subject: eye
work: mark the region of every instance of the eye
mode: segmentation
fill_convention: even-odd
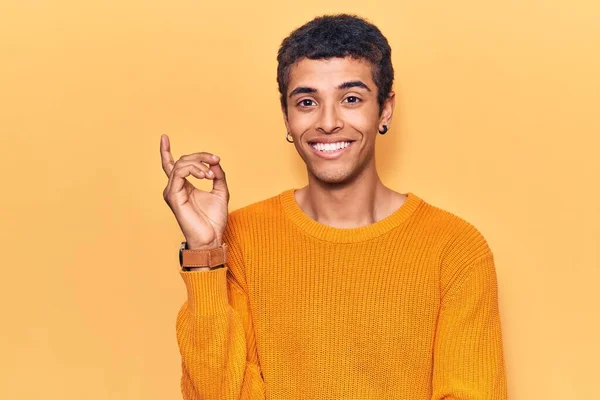
[[[299,106],[304,107],[310,107],[314,101],[310,99],[302,99],[298,104]]]
[[[348,103],[357,103],[363,100],[355,96],[349,96],[344,100],[348,100]]]

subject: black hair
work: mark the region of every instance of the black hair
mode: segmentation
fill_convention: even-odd
[[[365,19],[351,14],[320,15],[292,32],[283,40],[278,52],[277,80],[282,108],[287,114],[287,100],[286,95],[289,82],[289,73],[292,66],[303,58],[314,59],[327,59],[335,57],[350,57],[369,61],[372,65],[372,77],[378,89],[378,101],[381,113],[385,101],[391,91],[394,77],[394,72],[391,60],[391,48],[387,40],[376,26]]]

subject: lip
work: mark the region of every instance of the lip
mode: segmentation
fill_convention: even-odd
[[[354,141],[350,141],[350,144],[346,147],[338,150],[325,152],[320,152],[322,151],[317,150],[309,143],[308,145],[313,152],[314,153],[318,156],[325,159],[334,159],[338,158],[345,152],[353,146]],[[324,143],[326,142],[322,142],[320,143]]]
[[[323,137],[311,140],[308,140],[309,144],[312,143],[321,143],[328,144],[326,143],[346,142],[354,142],[355,140],[343,137],[336,136],[336,137],[331,138],[327,137]]]

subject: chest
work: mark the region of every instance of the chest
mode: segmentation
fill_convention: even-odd
[[[337,251],[324,244],[314,244],[310,246],[298,246],[295,252],[275,251],[251,259],[258,260],[247,265],[248,287],[254,322],[258,336],[266,337],[276,330],[282,335],[351,335],[356,331],[367,332],[387,338],[413,337],[423,331],[424,326],[433,333],[439,307],[439,268],[436,257],[419,253],[419,249],[370,247],[352,245]]]

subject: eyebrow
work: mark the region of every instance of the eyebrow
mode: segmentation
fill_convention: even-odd
[[[338,90],[341,90],[355,87],[365,89],[370,92],[371,90],[365,83],[359,80],[351,81],[344,82],[337,87]],[[290,93],[288,97],[292,97],[298,94],[314,93],[318,92],[316,88],[302,86],[296,88]]]

